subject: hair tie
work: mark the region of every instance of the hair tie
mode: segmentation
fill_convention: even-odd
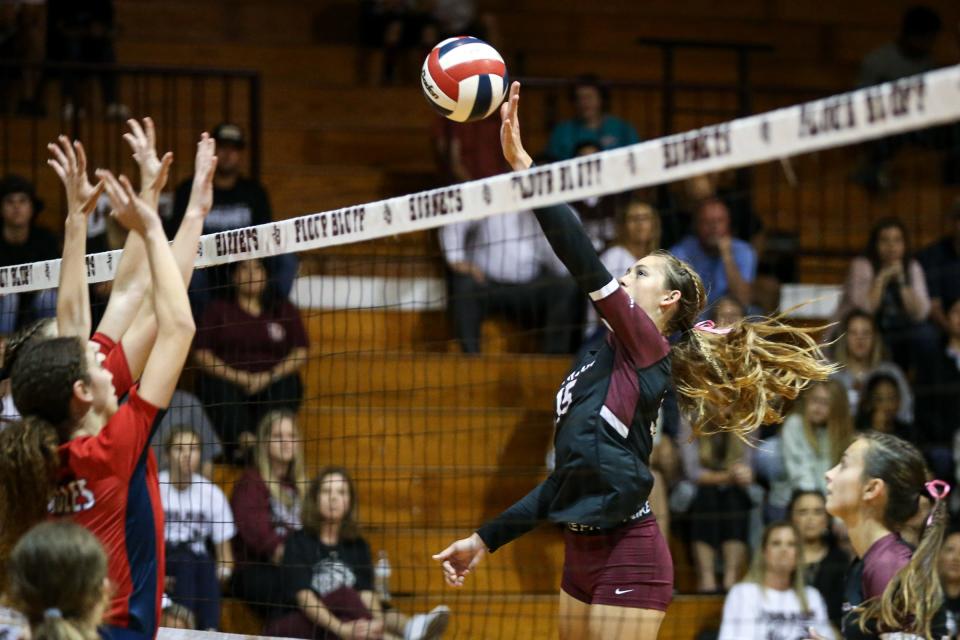
[[[925,483],[926,492],[934,499],[934,505],[926,521],[926,527],[932,524],[934,512],[938,503],[949,495],[951,490],[950,485],[946,482],[940,479],[936,479]]]
[[[733,329],[729,328],[717,328],[713,320],[707,320],[696,323],[693,327],[694,330],[703,331],[717,335],[726,335]]]
[[[63,619],[62,611],[58,608],[53,607],[51,608],[45,609],[43,615],[45,620],[54,619]]]

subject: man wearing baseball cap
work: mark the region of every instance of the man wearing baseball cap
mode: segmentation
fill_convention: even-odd
[[[209,234],[273,222],[272,212],[266,188],[256,180],[243,175],[246,144],[244,131],[238,124],[226,122],[217,125],[211,133],[216,142],[217,165],[214,180],[213,206],[204,223],[203,234]],[[284,297],[288,296],[297,270],[296,255],[288,254],[263,260],[270,275],[270,283],[275,292]],[[195,314],[200,314],[209,298],[211,288],[226,284],[227,280],[220,269],[197,269],[194,273],[190,288],[191,298]],[[172,216],[167,222],[167,234],[172,238],[184,215],[192,186],[192,178],[178,185],[175,196]]]
[[[2,214],[0,221],[0,266],[9,266],[51,259],[60,258],[60,243],[56,236],[45,228],[35,225],[36,216],[43,210],[43,203],[37,195],[33,184],[22,176],[11,174],[0,180],[0,210]],[[55,315],[56,297],[55,289],[9,295],[0,297],[0,333],[8,333],[38,318]]]

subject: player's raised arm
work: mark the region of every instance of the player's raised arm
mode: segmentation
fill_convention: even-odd
[[[174,258],[185,286],[189,284],[194,268],[199,238],[202,232],[204,221],[212,206],[213,192],[213,178],[217,162],[215,154],[215,142],[207,133],[203,133],[197,147],[193,185],[187,209],[171,247]],[[140,308],[130,328],[123,336],[122,342],[133,378],[137,379],[142,372],[156,336],[157,324],[149,285],[147,297]]]
[[[150,279],[142,238],[136,232],[128,235],[113,284],[113,288],[104,315],[96,331],[119,343],[136,318],[145,299]],[[132,119],[127,122],[131,132],[124,134],[124,138],[130,146],[141,173],[141,197],[156,208],[161,193],[166,183],[173,157],[169,151],[159,159],[155,146],[155,126],[148,116],[143,120],[143,125]]]
[[[599,258],[576,215],[569,205],[564,204],[535,209],[534,213],[554,252],[577,281],[582,290],[589,294],[599,291],[614,280]],[[526,152],[521,139],[519,116],[520,83],[513,81],[507,101],[501,107],[501,144],[505,160],[516,171],[529,169],[533,163],[531,156]]]
[[[76,336],[86,339],[90,336],[91,318],[85,261],[88,215],[95,209],[97,201],[104,188],[102,181],[93,186],[89,180],[87,172],[87,161],[83,145],[78,141],[70,142],[66,136],[60,135],[57,143],[47,144],[52,157],[47,162],[57,174],[64,186],[67,200],[67,212],[57,300],[57,327],[59,336]]]
[[[139,396],[156,407],[167,407],[178,380],[195,332],[195,327],[184,282],[165,235],[157,210],[136,194],[128,180],[123,176],[118,180],[108,171],[102,171],[97,174],[103,179],[119,222],[143,238],[153,285],[152,296],[157,325],[157,337],[146,363],[140,385]]]

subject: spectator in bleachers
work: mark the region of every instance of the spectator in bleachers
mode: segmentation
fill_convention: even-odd
[[[906,377],[897,365],[884,359],[884,347],[873,317],[865,311],[853,309],[841,321],[838,329],[840,333],[834,348],[834,359],[841,368],[831,377],[843,385],[847,392],[851,412],[855,412],[867,380],[874,372],[882,372],[896,378],[901,400],[898,418],[905,422],[913,422],[913,396]]]
[[[115,13],[113,0],[48,0],[47,18],[48,26],[47,55],[50,60],[56,62],[94,64],[116,64],[114,41],[116,34]],[[123,120],[129,117],[129,109],[119,101],[117,86],[117,77],[114,72],[104,71],[98,73],[106,117]],[[77,81],[84,76],[78,71],[61,71],[63,98],[62,118],[69,120],[79,113],[84,103]]]
[[[246,143],[243,130],[234,123],[221,123],[212,131],[216,144],[217,161],[214,178],[213,204],[203,224],[203,234],[209,234],[273,222],[273,214],[266,189],[258,180],[242,175]],[[221,268],[195,269],[190,285],[191,302],[196,318],[201,315],[210,298],[217,295],[217,290],[227,288],[229,284],[228,269]],[[296,254],[288,253],[264,259],[264,263],[270,276],[270,290],[283,299],[289,296],[298,268]],[[193,187],[193,178],[184,181],[176,189],[172,216],[164,224],[169,238],[174,236],[186,211]]]
[[[160,622],[160,626],[165,628],[196,630],[196,620],[192,611],[186,607],[176,603],[169,599],[165,593],[163,602]]]
[[[722,574],[721,586],[724,591],[729,590],[740,577],[747,559],[747,546],[749,538],[749,515],[752,508],[752,501],[747,489],[754,481],[751,463],[752,448],[728,431],[695,438],[688,420],[681,419],[678,440],[686,485],[681,491],[690,491],[690,484],[693,485],[686,512],[689,525],[699,592],[710,593],[718,591],[716,576],[717,552],[721,554]]]
[[[784,463],[791,492],[797,490],[826,492],[825,473],[838,462],[843,452],[853,439],[854,431],[845,389],[839,382],[832,380],[813,384],[804,391],[797,409],[785,420],[782,430]]]
[[[504,173],[509,169],[503,157],[500,145],[500,122],[495,118],[487,118],[467,123],[457,123],[441,116],[434,119],[433,132],[433,142],[435,155],[441,176],[445,183],[458,183],[485,178]]]
[[[580,293],[572,278],[553,274],[541,248],[542,238],[536,220],[529,210],[446,225],[440,229],[440,239],[448,269],[448,309],[456,336],[464,353],[479,353],[480,347],[481,323],[487,314],[500,314],[528,329],[542,328],[541,352],[552,354],[570,354],[577,341],[581,304]]]
[[[951,530],[945,536],[938,560],[938,570],[943,591],[944,601],[947,617],[947,627],[950,634],[950,640],[955,640],[960,634],[960,530]]]
[[[46,52],[46,0],[15,0],[0,3],[0,58],[21,63],[20,69],[12,67],[0,70],[0,87],[6,107],[13,94],[18,98],[17,114],[23,116],[42,116],[47,114],[40,103],[38,94],[42,70],[35,65],[42,63]],[[11,90],[14,83],[19,83],[19,91]]]
[[[546,152],[551,160],[566,160],[574,157],[578,146],[586,142],[592,142],[602,150],[607,150],[637,143],[640,139],[634,127],[629,122],[608,113],[610,107],[608,91],[595,76],[587,75],[577,79],[571,88],[570,97],[575,113],[575,118],[558,123],[551,134]]]
[[[495,15],[488,12],[478,12],[478,0],[430,0],[432,22],[437,34],[432,39],[437,42],[450,37],[469,35],[483,39],[496,48],[499,46],[499,26]]]
[[[673,183],[662,192],[664,200],[660,208],[666,218],[664,222],[664,237],[666,246],[673,246],[688,234],[697,209],[703,201],[713,198],[721,200],[727,207],[730,214],[730,231],[733,236],[757,246],[756,241],[764,229],[763,221],[755,214],[749,193],[736,185],[736,172],[731,171],[720,174],[714,173],[703,174]]]
[[[710,198],[699,203],[694,221],[694,234],[688,235],[669,250],[674,256],[690,264],[702,279],[707,293],[708,303],[712,304],[725,295],[730,295],[743,306],[749,305],[751,300],[751,284],[755,278],[757,265],[756,253],[749,243],[732,236],[729,210],[723,202],[716,198]]]
[[[19,419],[20,415],[16,408],[12,397],[9,377],[5,367],[1,365],[4,361],[7,340],[7,336],[0,336],[0,431],[9,423]]]
[[[915,442],[915,435],[913,425],[899,419],[898,416],[901,400],[896,378],[884,372],[877,372],[868,377],[856,411],[855,424],[858,431],[875,431],[894,435],[911,442]]]
[[[254,464],[246,470],[235,485],[230,504],[235,517],[237,533],[233,541],[236,568],[232,585],[234,595],[247,602],[265,616],[276,614],[275,607],[282,605],[283,584],[279,566],[284,554],[284,544],[289,535],[301,527],[301,501],[306,482],[301,438],[294,414],[282,411],[274,411],[262,417],[257,430],[257,443],[254,453]]]
[[[53,233],[35,223],[37,217],[43,209],[44,203],[37,195],[33,184],[21,176],[10,174],[0,180],[0,206],[2,217],[0,233],[0,267],[58,258],[60,254],[60,242]],[[55,316],[56,310],[56,289],[19,293],[0,296],[0,334],[7,334],[39,318]]]
[[[824,599],[829,620],[836,628],[840,628],[843,610],[844,592],[844,579],[850,560],[849,556],[838,544],[835,536],[830,528],[830,519],[826,511],[826,501],[824,493],[819,490],[798,490],[793,493],[787,509],[789,519],[799,533],[802,553],[801,570],[806,584],[816,589]]]
[[[231,542],[236,532],[233,515],[226,497],[218,486],[198,473],[201,462],[202,444],[197,432],[188,427],[173,429],[165,441],[170,467],[159,472],[159,479],[164,516],[166,560],[166,590],[173,601],[190,609],[195,617],[196,628],[203,630],[215,630],[219,629],[221,584],[228,584],[233,570],[233,551]]]
[[[950,232],[917,255],[925,274],[931,302],[930,319],[945,333],[949,331],[949,325],[947,319],[947,311],[956,300],[960,300],[960,198],[954,204],[949,214]]]
[[[382,53],[382,64],[379,83],[389,85],[404,79],[397,72],[408,67],[407,54],[410,50],[417,49],[427,50],[435,44],[436,32],[423,0],[361,0],[359,32],[361,55],[358,61],[358,74],[363,79],[369,78],[369,52],[374,49],[380,49]]]
[[[809,637],[809,630],[813,627],[822,638],[832,640],[835,636],[827,616],[827,610],[821,594],[814,588],[805,584],[803,579],[801,541],[796,529],[789,522],[775,522],[763,531],[761,548],[755,553],[750,571],[743,581],[733,586],[725,599],[719,640],[766,640],[770,638],[796,639]]]
[[[942,27],[940,16],[931,8],[923,6],[912,6],[903,15],[899,34],[896,41],[889,42],[867,54],[862,61],[856,85],[861,88],[895,80],[929,71],[937,66],[933,56],[934,46]],[[915,132],[909,134],[885,138],[867,145],[865,157],[854,175],[854,179],[870,191],[884,191],[892,186],[891,178],[888,174],[887,163],[907,139],[929,144],[932,137],[928,132]]]
[[[394,608],[386,608],[375,589],[372,557],[369,545],[361,533],[357,521],[357,496],[353,480],[344,468],[326,466],[311,482],[303,502],[303,529],[291,535],[287,540],[283,557],[284,595],[286,603],[293,611],[273,621],[266,629],[266,635],[297,638],[382,638],[390,640],[432,640],[441,638],[449,619],[449,609],[441,604],[430,612],[409,617]]]
[[[927,320],[930,310],[930,300],[922,267],[910,254],[905,227],[898,218],[886,218],[877,222],[872,228],[864,254],[851,261],[838,311],[838,317],[844,317],[850,310],[858,309],[874,316],[881,335],[894,361],[908,373],[914,372],[917,385],[925,382],[923,362],[931,357],[936,350],[937,338],[935,328]]]
[[[936,64],[933,58],[934,45],[942,27],[941,17],[933,10],[924,6],[913,6],[903,14],[899,35],[896,41],[889,42],[867,54],[862,62],[857,83],[858,87],[870,86],[925,72],[935,68]]]
[[[170,435],[176,430],[188,427],[198,435],[201,448],[201,459],[199,472],[208,479],[212,479],[213,460],[223,454],[223,449],[213,424],[199,399],[188,391],[176,389],[171,399],[170,406],[152,436],[151,445],[157,459],[158,468],[163,469],[168,467],[167,451],[165,444]]]
[[[627,207],[632,195],[629,192],[598,196],[592,196],[585,199],[571,204],[579,216],[583,228],[598,253],[602,253],[618,240],[618,215]],[[577,145],[574,153],[575,157],[587,156],[601,151],[600,145],[593,141],[586,141]],[[623,273],[621,271],[611,273]]]
[[[198,382],[198,394],[208,410],[224,444],[231,453],[244,448],[251,440],[255,424],[265,412],[274,409],[298,410],[303,398],[303,386],[299,372],[306,363],[308,340],[299,312],[290,302],[273,294],[267,287],[266,272],[260,260],[252,259],[230,264],[233,297],[211,301],[198,324],[194,358],[202,373]]]

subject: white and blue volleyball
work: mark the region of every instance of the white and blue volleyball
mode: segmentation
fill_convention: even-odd
[[[508,92],[509,82],[503,58],[492,46],[480,39],[468,35],[446,39],[434,47],[423,64],[421,76],[421,88],[428,101],[437,112],[449,119],[458,122],[469,122],[484,118],[496,111]]]

